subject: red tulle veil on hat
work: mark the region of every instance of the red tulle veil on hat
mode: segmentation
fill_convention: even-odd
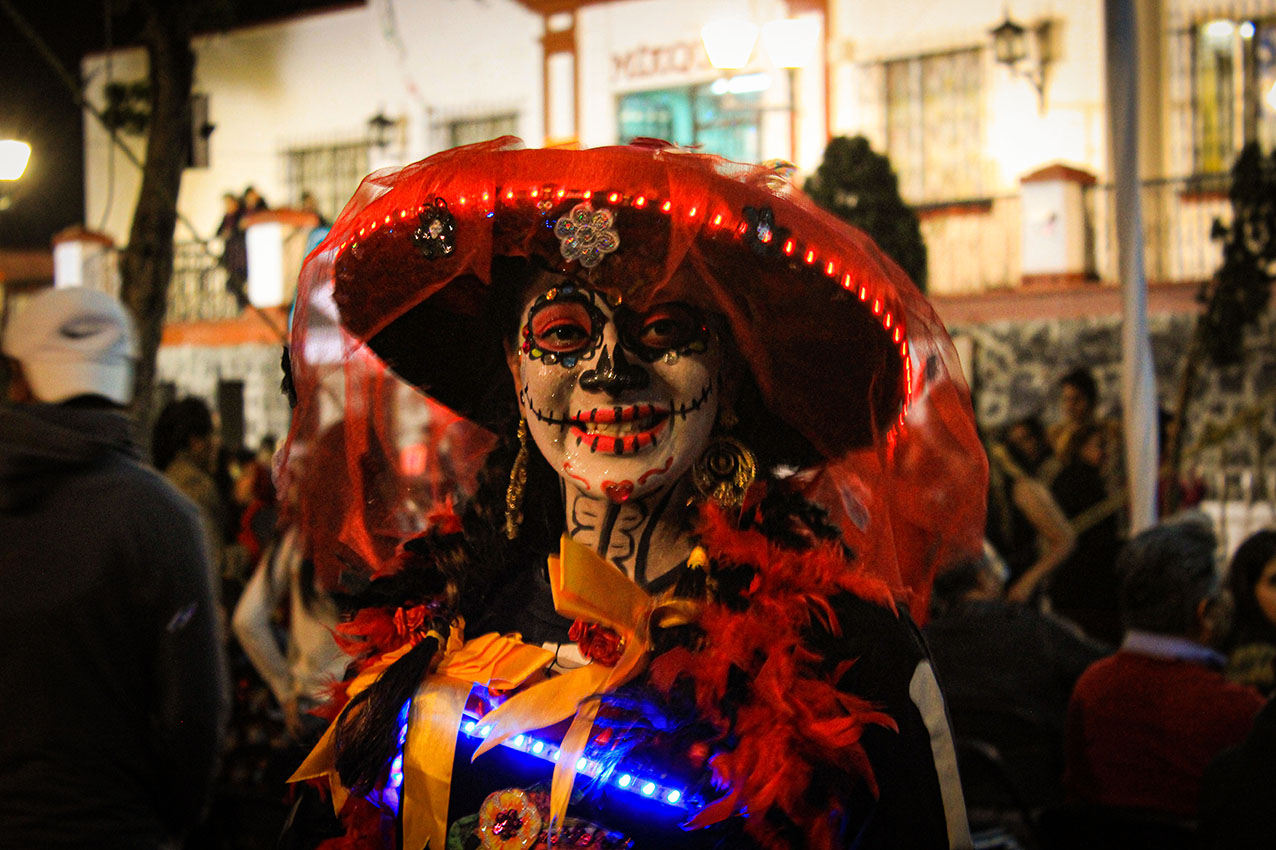
[[[981,551],[987,469],[955,351],[933,310],[900,269],[862,233],[821,210],[772,170],[650,144],[581,150],[534,150],[509,137],[440,153],[417,163],[368,176],[303,270],[292,332],[292,367],[300,398],[291,439],[305,441],[339,418],[346,424],[346,487],[357,507],[342,522],[338,537],[373,572],[386,567],[377,540],[415,534],[444,489],[414,496],[397,459],[407,441],[428,432],[452,498],[464,499],[493,437],[486,429],[514,400],[502,344],[514,334],[506,264],[514,262],[562,274],[640,308],[667,301],[686,301],[721,318],[769,413],[803,449],[804,467],[789,475],[808,497],[830,511],[869,570],[883,577],[919,617],[936,568]],[[447,427],[416,428],[424,420]]]

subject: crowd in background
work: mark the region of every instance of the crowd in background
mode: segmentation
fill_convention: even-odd
[[[343,678],[349,660],[331,634],[340,614],[333,593],[341,585],[343,570],[359,571],[359,556],[338,540],[350,500],[323,488],[343,475],[337,471],[346,461],[345,431],[340,421],[307,442],[292,445],[286,478],[276,472],[277,438],[267,434],[255,449],[223,445],[216,413],[198,396],[171,401],[159,412],[152,433],[151,456],[154,466],[197,506],[210,551],[210,581],[215,589],[221,635],[229,654],[233,693],[233,707],[213,809],[206,826],[188,844],[193,848],[274,847],[296,797],[285,783],[328,723],[317,712],[333,684]],[[401,485],[412,511],[422,517],[451,496],[443,466],[447,464],[448,428],[457,417],[435,408],[421,431],[422,442],[408,446],[396,459],[381,458]],[[375,541],[383,560],[393,556],[394,540]],[[407,517],[390,517],[390,522],[408,523]]]
[[[1269,700],[1276,688],[1276,531],[1261,531],[1242,544],[1224,571],[1217,568],[1216,541],[1203,514],[1187,512],[1127,542],[1124,530],[1119,423],[1101,416],[1096,383],[1085,369],[1063,376],[1057,423],[1026,416],[1001,429],[988,444],[991,470],[985,558],[946,569],[937,579],[926,634],[948,702],[974,824],[1010,824],[1006,846],[1134,846],[1147,839],[1169,846],[1237,846],[1237,823],[1262,831],[1263,820],[1233,812],[1274,786],[1254,782],[1276,762],[1276,734]],[[265,842],[283,815],[283,781],[325,723],[312,713],[346,661],[330,637],[338,612],[314,562],[338,543],[312,540],[301,529],[340,525],[338,503],[306,490],[306,467],[340,461],[340,426],[314,441],[286,485],[272,479],[273,436],[254,451],[219,446],[214,417],[202,400],[184,398],[161,411],[154,435],[153,461],[200,508],[218,567],[224,634],[232,651],[236,701],[223,772],[223,824],[256,818]],[[439,449],[448,422],[442,418],[422,428],[422,441],[397,457],[398,471],[419,482],[406,490],[418,512],[442,499]],[[304,511],[327,505],[328,517],[301,522]],[[206,846],[219,846],[226,834],[205,836]],[[1199,488],[1182,487],[1190,505]]]
[[[1160,524],[1127,540],[1119,422],[1101,415],[1097,384],[1088,369],[1078,368],[1060,378],[1057,420],[1048,426],[1036,415],[1006,423],[989,437],[990,480],[985,558],[954,566],[937,577],[927,635],[954,724],[967,799],[975,824],[1012,825],[1009,846],[1078,847],[1216,847],[1271,846],[1276,837],[1271,804],[1276,802],[1276,733],[1271,702],[1276,682],[1276,530],[1251,535],[1220,570],[1218,544],[1206,515],[1191,509],[1204,492],[1194,481],[1160,487],[1163,512],[1171,489],[1180,509]]]

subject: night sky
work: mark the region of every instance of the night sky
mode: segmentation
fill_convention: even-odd
[[[83,125],[72,95],[29,40],[14,26],[2,6],[7,3],[21,15],[57,55],[60,62],[78,81],[80,60],[86,53],[101,50],[107,42],[107,13],[111,11],[111,44],[134,44],[137,27],[136,3],[131,0],[0,0],[0,138],[16,138],[31,144],[32,152],[26,173],[16,184],[11,208],[0,212],[0,250],[18,248],[48,248],[51,236],[66,226],[83,223],[91,228],[99,226],[103,210],[83,210]],[[301,10],[359,4],[329,0],[191,0],[195,5],[207,8],[205,31],[281,18]]]
[[[13,205],[0,213],[0,249],[17,247],[48,248],[50,237],[63,227],[80,222],[83,217],[83,167],[82,127],[72,95],[6,14],[0,8],[0,137],[21,139],[33,147],[25,175],[15,184]],[[80,56],[103,45],[102,3],[88,0],[8,0],[11,4],[47,42],[67,69],[78,79]]]

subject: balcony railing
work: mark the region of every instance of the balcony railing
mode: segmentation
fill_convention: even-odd
[[[219,265],[217,257],[202,244],[191,242],[175,243],[174,268],[169,294],[166,321],[171,323],[221,320],[238,317],[241,312],[240,305],[226,287],[227,274],[225,269]]]
[[[1022,277],[1022,252],[1023,212],[1020,196],[1012,195],[952,203],[929,204],[917,207],[928,252],[929,293],[940,295],[976,294],[983,291],[1019,287]],[[1231,207],[1226,197],[1225,183],[1197,178],[1178,178],[1147,181],[1141,186],[1145,275],[1150,283],[1192,282],[1209,280],[1221,262],[1221,245],[1210,237],[1215,219],[1229,220]],[[1116,283],[1120,278],[1116,242],[1115,192],[1111,185],[1094,185],[1083,190],[1088,266],[1084,271],[1105,282]]]
[[[1145,278],[1154,283],[1205,281],[1213,275],[1222,260],[1221,244],[1210,237],[1215,219],[1230,220],[1231,209],[1224,187],[1213,181],[1207,186],[1198,178],[1175,178],[1149,181],[1142,184],[1141,195],[1144,241]],[[1093,226],[1095,270],[1103,281],[1118,281],[1120,277],[1116,243],[1115,191],[1112,186],[1095,185],[1086,191],[1087,219]]]

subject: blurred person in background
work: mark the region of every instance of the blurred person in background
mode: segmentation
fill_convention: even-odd
[[[1073,430],[1059,457],[1061,467],[1051,486],[1051,494],[1071,523],[1076,536],[1074,549],[1049,579],[1048,592],[1052,610],[1076,623],[1087,635],[1110,645],[1119,644],[1123,631],[1118,607],[1115,562],[1120,545],[1118,514],[1122,501],[1109,497],[1102,471],[1106,460],[1106,434],[1098,423],[1088,423]]]
[[[1225,673],[1230,681],[1253,686],[1269,697],[1276,691],[1276,530],[1262,530],[1247,538],[1233,555],[1228,572],[1228,585],[1234,606],[1232,624],[1225,646],[1229,656]]]
[[[1031,806],[1044,805],[1061,800],[1064,720],[1070,694],[1077,679],[1090,664],[1109,653],[1108,648],[1081,635],[1067,624],[1034,608],[1006,601],[1001,566],[988,557],[962,562],[935,577],[930,622],[923,628],[958,737],[984,741],[996,747],[1021,794]]]
[[[1115,493],[1124,491],[1124,457],[1120,420],[1114,417],[1100,415],[1098,383],[1089,367],[1079,366],[1066,373],[1059,381],[1059,402],[1061,417],[1047,432],[1054,451],[1061,461],[1076,433],[1091,426],[1098,426],[1103,436],[1103,464],[1101,470],[1108,492]]]
[[[245,188],[242,201],[245,214],[267,210],[269,209],[268,204],[258,190],[254,186],[250,185]]]
[[[276,436],[268,434],[264,437],[256,453],[250,453],[240,467],[234,490],[234,497],[241,510],[236,539],[246,552],[249,564],[256,565],[264,552],[275,540],[279,514],[273,477],[273,457],[277,444]]]
[[[1022,468],[1027,472],[1048,486],[1060,468],[1045,427],[1038,415],[1029,415],[1013,422],[1006,431],[1005,444]]]
[[[247,261],[246,240],[240,224],[245,212],[242,199],[233,193],[228,192],[223,195],[224,214],[214,237],[222,240],[223,250],[220,262],[232,279],[232,291],[237,284],[241,290],[247,277]]]
[[[1253,729],[1244,742],[1224,752],[1209,765],[1202,782],[1199,845],[1204,850],[1232,850],[1236,848],[1276,847],[1276,698],[1270,698],[1256,719]]]
[[[226,561],[225,532],[227,509],[213,476],[220,443],[216,421],[208,405],[201,399],[193,396],[169,402],[159,413],[152,432],[152,461],[157,469],[199,508],[201,522],[209,550],[210,574],[215,596],[221,609],[222,591],[221,584]]]
[[[1031,461],[1022,456],[1014,444],[995,442],[988,447],[989,467],[988,507],[985,530],[985,537],[1008,567],[1007,596],[1011,601],[1026,603],[1035,598],[1050,576],[1068,556],[1075,543],[1075,535],[1066,517],[1046,486],[1031,474]]]
[[[1081,427],[1097,423],[1098,388],[1097,383],[1089,369],[1085,367],[1076,367],[1064,375],[1059,381],[1059,399],[1061,419],[1049,429],[1050,442],[1056,455],[1063,453],[1072,434]]]
[[[302,193],[300,200],[301,209],[316,216],[317,222],[315,226],[318,228],[325,228],[329,227],[331,223],[319,208],[318,202],[312,192],[307,190]]]
[[[1216,595],[1215,537],[1208,527],[1188,521],[1157,526],[1136,536],[1123,548],[1117,561],[1121,610],[1127,631],[1119,652],[1088,667],[1073,692],[1067,719],[1065,788],[1071,801],[1125,813],[1148,813],[1181,820],[1186,828],[1197,815],[1201,778],[1208,763],[1224,749],[1243,741],[1264,701],[1255,689],[1227,682],[1221,672],[1224,659],[1214,648],[1226,628],[1226,607]]]
[[[11,403],[0,408],[0,726],[0,846],[24,848],[172,848],[199,822],[211,787],[228,705],[228,687],[198,509],[166,480],[141,463],[125,408],[132,398],[136,342],[130,318],[118,300],[96,290],[69,288],[42,291],[7,322],[3,353],[12,360]]]
[[[339,477],[344,457],[344,432],[340,425],[329,428],[291,472],[293,476],[282,511],[284,527],[278,541],[268,549],[247,585],[234,612],[232,627],[243,649],[282,709],[286,726],[295,741],[313,743],[326,722],[309,713],[326,699],[331,685],[342,678],[348,659],[338,646],[332,632],[338,621],[338,608],[316,570],[317,547],[327,547],[340,524],[346,499],[322,485]],[[277,640],[277,631],[283,631],[283,645]]]

